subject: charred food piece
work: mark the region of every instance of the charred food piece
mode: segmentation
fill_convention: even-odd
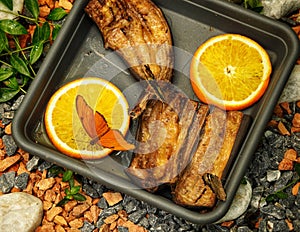
[[[173,59],[172,42],[170,30],[162,12],[152,1],[148,0],[90,0],[85,9],[86,13],[90,16],[97,25],[103,36],[105,48],[110,48],[118,52],[126,62],[128,66],[138,79],[150,80],[153,79],[170,81],[172,75],[173,63]]]
[[[141,187],[151,191],[156,191],[160,185],[167,184],[174,184],[178,176],[185,168],[189,162],[194,149],[200,138],[199,134],[209,109],[207,105],[202,105],[199,107],[197,102],[191,100],[176,93],[165,96],[169,100],[169,104],[156,100],[149,101],[147,106],[140,118],[140,127],[137,136],[137,148],[130,166],[127,171],[128,175]]]
[[[226,200],[226,195],[222,186],[221,179],[229,159],[243,117],[243,113],[238,111],[230,111],[226,112],[216,108],[207,118],[201,139],[197,149],[190,163],[179,178],[174,191],[174,201],[179,204],[194,207],[214,207],[217,197],[221,200]]]

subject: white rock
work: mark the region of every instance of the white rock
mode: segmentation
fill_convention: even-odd
[[[32,232],[40,225],[43,215],[43,205],[42,201],[38,198],[29,194],[21,192],[17,192],[13,193],[5,194],[0,196],[0,232]]]
[[[291,12],[292,12],[300,8],[300,1],[298,0],[262,0],[263,10],[263,14],[267,16],[272,18],[279,19],[284,16],[285,16]]]
[[[0,20],[5,19],[13,19],[17,17],[13,14],[8,13],[4,12],[1,11],[5,10],[3,11],[7,11],[11,12],[4,4],[0,2]],[[24,0],[13,0],[13,11],[11,11],[15,13],[22,12],[23,7],[24,3]]]
[[[279,102],[291,102],[300,100],[300,65],[295,65],[295,66],[283,91],[280,97]]]
[[[233,220],[241,216],[247,209],[251,200],[252,194],[252,189],[251,184],[247,181],[246,180],[246,184],[240,184],[240,185],[231,205],[228,211],[223,218],[220,219],[217,223]]]

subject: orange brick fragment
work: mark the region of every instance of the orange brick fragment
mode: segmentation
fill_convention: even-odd
[[[10,167],[20,160],[21,156],[18,154],[17,154],[13,156],[7,157],[0,162],[0,172],[3,172]]]
[[[284,102],[280,103],[280,105],[287,113],[288,114],[292,114],[292,109],[291,111],[290,106],[288,102]]]
[[[111,215],[104,219],[104,221],[106,224],[110,224],[117,220],[119,217],[119,215],[118,214],[115,214]]]
[[[5,128],[5,133],[11,135],[11,127],[12,123],[9,123]]]
[[[279,117],[282,118],[283,116],[283,111],[281,107],[277,104],[274,109],[273,111],[273,115],[274,114]]]
[[[221,224],[221,225],[225,227],[230,228],[235,224],[235,221],[231,220],[233,221],[226,221]]]
[[[299,182],[295,184],[292,189],[292,194],[295,196],[297,196],[298,192],[299,192],[300,182]]]
[[[91,206],[85,203],[82,204],[78,205],[73,208],[72,213],[75,217],[79,217],[83,215],[85,211],[89,209],[90,207]]]
[[[102,194],[104,195],[103,196],[106,200],[110,207],[111,206],[112,206],[120,202],[120,200],[121,202],[123,198],[122,195],[118,192],[106,192]]]
[[[295,113],[292,121],[292,125],[295,127],[298,127],[299,129],[300,125],[300,113],[296,113],[296,115]]]
[[[66,230],[60,225],[55,225],[55,232],[66,232]]]
[[[43,18],[46,18],[50,13],[51,9],[46,5],[42,6],[40,6],[39,9],[39,16]]]
[[[286,158],[283,158],[281,162],[279,163],[278,170],[284,171],[285,169],[285,171],[289,170],[293,170],[293,161]]]
[[[55,183],[55,179],[52,177],[44,179],[41,180],[37,183],[37,187],[41,190],[47,190],[51,188],[52,188]]]
[[[69,222],[69,225],[73,228],[79,229],[80,228],[83,226],[83,220],[80,218],[76,218],[78,219],[75,219]]]
[[[55,215],[53,222],[59,225],[64,226],[68,226],[68,224],[64,217],[63,217],[59,215],[57,215],[56,217]]]
[[[50,210],[46,212],[46,217],[48,221],[53,221],[54,217],[60,214],[63,210],[61,207],[56,206],[50,209]]]
[[[293,149],[288,149],[284,154],[284,158],[288,159],[292,161],[296,161],[297,159],[297,151]]]
[[[280,121],[278,124],[278,128],[279,132],[283,135],[287,135],[290,136],[290,132],[289,132],[284,124]]]

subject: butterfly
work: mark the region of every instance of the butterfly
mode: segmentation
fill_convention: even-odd
[[[108,148],[114,150],[121,150],[119,151],[131,150],[136,147],[132,144],[128,143],[125,139],[123,135],[119,130],[110,128],[105,118],[102,114],[97,111],[95,111],[89,106],[85,100],[82,95],[76,95],[76,107],[77,113],[79,117],[83,127],[91,139],[90,144],[93,145],[97,143],[104,148]]]

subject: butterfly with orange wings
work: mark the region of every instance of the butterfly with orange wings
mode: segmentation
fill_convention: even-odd
[[[77,113],[79,117],[83,127],[91,139],[90,144],[93,145],[97,143],[104,148],[109,148],[109,149],[122,151],[135,149],[135,145],[128,143],[125,139],[123,135],[119,130],[115,129],[111,129],[107,123],[107,122],[103,115],[97,111],[95,111],[90,107],[82,96],[78,95],[76,98],[76,107]]]

